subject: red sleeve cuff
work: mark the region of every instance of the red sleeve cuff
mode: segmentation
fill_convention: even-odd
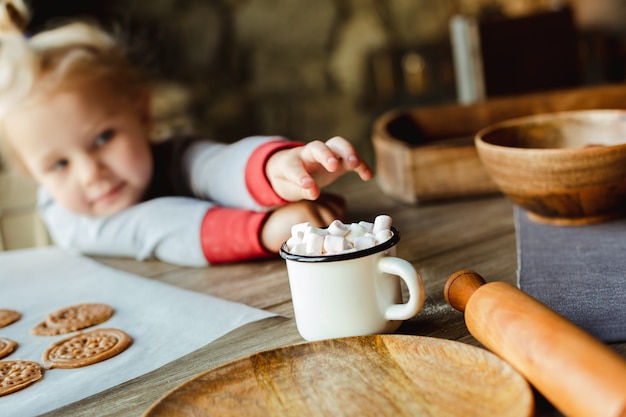
[[[207,261],[211,264],[239,261],[262,258],[267,258],[274,255],[266,250],[260,242],[260,232],[268,213],[237,209],[218,207],[214,207],[207,211],[201,226],[201,243],[203,252]]]
[[[246,165],[245,174],[245,179],[247,188],[251,195],[257,203],[266,207],[272,207],[282,205],[288,202],[275,193],[265,173],[265,167],[268,160],[271,155],[280,150],[302,146],[303,144],[299,142],[292,142],[281,140],[277,140],[263,144],[256,149],[250,157]]]

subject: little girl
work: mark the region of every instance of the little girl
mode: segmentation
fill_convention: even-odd
[[[346,173],[354,170],[363,181],[371,179],[372,171],[359,157],[349,142],[340,137],[304,144],[291,142],[279,137],[249,137],[230,145],[188,138],[177,138],[155,144],[150,143],[151,123],[149,91],[112,37],[96,26],[77,22],[25,37],[22,32],[29,13],[21,0],[2,0],[0,14],[0,128],[3,155],[17,168],[28,174],[40,185],[39,210],[54,242],[60,247],[86,254],[144,259],[155,258],[171,263],[194,266],[274,256],[282,242],[289,238],[291,225],[308,221],[319,227],[341,217],[344,210],[341,200],[323,195],[321,189]]]

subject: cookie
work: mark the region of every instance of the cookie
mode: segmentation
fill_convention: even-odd
[[[87,366],[110,358],[122,352],[129,346],[132,341],[131,337],[122,330],[111,328],[102,328],[93,330],[86,332],[81,332],[73,336],[58,341],[53,344],[44,352],[43,359],[44,365],[46,369],[59,368],[75,368]]]
[[[31,330],[32,334],[40,336],[50,336],[69,333],[75,331],[90,327],[104,322],[112,316],[114,312],[113,308],[108,305],[99,303],[85,303],[72,306],[66,307],[50,314],[44,320]]]
[[[1,359],[7,356],[15,350],[17,346],[16,342],[10,339],[0,337],[0,359]]]
[[[12,361],[0,361],[0,397],[6,395],[16,392],[40,380],[43,376],[43,370],[40,364],[35,362],[22,360],[14,360]]]
[[[0,309],[0,328],[2,328],[20,319],[22,315],[18,312],[13,310],[5,309]]]

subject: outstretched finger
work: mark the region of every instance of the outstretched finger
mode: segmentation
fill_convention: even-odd
[[[355,171],[361,179],[368,180],[373,177],[373,173],[368,164],[359,157],[355,149],[351,143],[342,137],[337,136],[328,140],[326,144],[340,160],[345,171]]]
[[[361,161],[361,162],[354,170],[359,176],[363,181],[368,181],[373,178],[373,172],[369,166],[368,164],[363,161]]]
[[[341,167],[341,155],[335,154],[333,149],[329,147],[326,143],[316,140],[306,144],[302,151],[302,160],[306,163],[311,163],[320,164],[323,168],[329,172],[334,172]]]

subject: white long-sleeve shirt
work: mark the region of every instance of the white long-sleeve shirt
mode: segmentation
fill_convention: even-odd
[[[156,171],[152,186],[160,191],[145,201],[108,217],[92,217],[71,213],[56,203],[45,189],[40,188],[38,198],[39,210],[53,240],[59,247],[85,254],[133,258],[140,260],[155,258],[166,262],[190,266],[204,266],[211,262],[239,260],[262,255],[258,234],[267,211],[283,202],[271,189],[264,173],[264,161],[276,150],[296,145],[275,137],[254,136],[232,144],[224,144],[208,141],[193,142],[178,152],[170,150],[161,153],[161,160],[165,153],[165,163],[155,156],[155,170],[169,171]],[[245,248],[238,254],[239,249],[236,244]],[[169,181],[174,185],[163,184]]]

